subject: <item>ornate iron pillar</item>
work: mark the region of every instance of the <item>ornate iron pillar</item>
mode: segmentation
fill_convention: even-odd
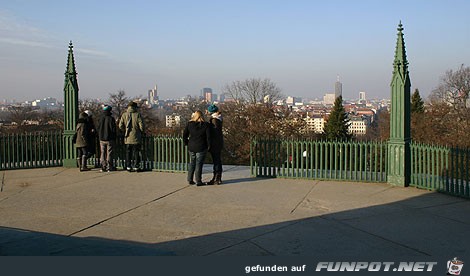
[[[387,182],[393,185],[406,187],[410,184],[411,170],[411,159],[410,144],[411,140],[410,111],[410,94],[411,82],[409,77],[408,64],[403,36],[403,29],[401,21],[398,26],[398,35],[394,63],[394,69],[391,84],[391,102],[390,125],[390,139],[388,142],[388,169]]]
[[[72,139],[76,129],[76,123],[78,119],[78,94],[79,90],[73,52],[73,48],[72,41],[70,41],[68,55],[67,67],[65,72],[64,95],[64,122],[63,145],[63,167],[77,167],[76,152]]]

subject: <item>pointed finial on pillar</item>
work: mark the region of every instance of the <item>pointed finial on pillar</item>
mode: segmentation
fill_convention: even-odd
[[[400,32],[402,32],[404,30],[401,20],[400,20],[397,30]]]
[[[388,161],[387,182],[394,185],[407,187],[410,183],[411,175],[411,152],[410,148],[411,136],[411,121],[410,108],[411,102],[410,97],[411,83],[408,70],[408,60],[407,62],[402,22],[400,21],[398,28],[395,56],[393,67],[394,67],[391,84],[391,100],[390,123],[390,138],[388,142]]]
[[[68,53],[64,84],[64,116],[63,149],[63,167],[77,167],[76,154],[74,143],[72,142],[76,127],[76,123],[78,119],[78,94],[79,90],[77,78],[77,72],[76,72],[72,41],[70,41]]]

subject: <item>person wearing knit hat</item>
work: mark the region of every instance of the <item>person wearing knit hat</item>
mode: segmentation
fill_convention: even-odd
[[[212,114],[213,113],[217,112],[218,111],[218,107],[216,105],[212,104],[210,106],[209,104],[208,111],[208,112]]]
[[[222,166],[221,153],[223,148],[224,142],[222,128],[222,115],[217,106],[212,103],[207,109],[210,114],[210,117],[209,121],[210,125],[211,139],[211,146],[209,151],[211,154],[213,161],[213,178],[206,185],[210,185],[214,184],[217,185],[222,184],[222,174],[223,170]]]
[[[100,142],[101,158],[101,172],[105,172],[116,171],[113,163],[113,152],[115,144],[117,129],[115,120],[112,115],[112,107],[107,105],[103,106],[103,115],[100,119],[98,127],[98,134]]]

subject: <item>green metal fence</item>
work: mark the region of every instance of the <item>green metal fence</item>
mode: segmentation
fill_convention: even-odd
[[[63,145],[62,132],[58,131],[56,132],[41,132],[22,134],[12,134],[0,135],[0,170],[21,169],[62,166],[63,152]],[[143,138],[142,151],[143,170],[148,170],[172,172],[182,172],[187,171],[189,160],[189,153],[184,145],[182,137],[170,136],[148,136]],[[114,150],[114,162],[117,167],[124,168],[126,159],[126,148],[123,141],[123,137],[118,138]],[[100,151],[99,140],[96,143],[96,154],[88,160],[88,165],[100,167]]]
[[[63,150],[62,132],[58,131],[54,132],[43,132],[20,134],[10,134],[0,135],[0,170],[35,168],[47,167],[62,166]]]
[[[451,148],[443,146],[435,146],[411,143],[411,147],[412,168],[410,186],[431,190],[436,190],[440,192],[463,197],[470,198],[470,172],[470,149],[457,147]]]
[[[433,190],[439,190],[443,188],[446,181],[446,171],[449,167],[448,160],[450,150],[446,147],[442,146],[435,146],[413,143],[410,144],[411,155],[411,173],[410,186]]]
[[[250,165],[252,176],[261,177],[273,177],[374,182],[387,182],[387,142],[340,142],[305,140],[290,140],[258,138],[252,140]],[[470,149],[465,148],[425,145],[411,142],[411,167],[410,186],[442,192],[462,197],[470,198]],[[0,170],[36,168],[62,166],[63,150],[62,131],[19,134],[12,134],[0,135]],[[181,137],[175,136],[148,136],[143,139],[142,151],[143,169],[148,170],[174,172],[183,172],[187,171],[189,160],[189,155]],[[118,167],[125,168],[126,149],[121,136],[117,142],[114,153],[115,163]],[[97,153],[94,157],[89,159],[89,165],[99,166],[100,148],[97,142]]]
[[[353,181],[370,182],[387,182],[387,142],[340,142],[305,140],[287,140],[258,138],[251,141],[251,158],[250,163],[252,176],[261,177],[274,177]],[[411,143],[411,167],[410,186],[430,190],[434,190],[452,195],[469,198],[470,188],[470,149],[454,148]]]
[[[143,138],[141,154],[142,164],[144,170],[149,170],[171,172],[182,172],[187,171],[189,160],[189,154],[184,144],[182,137],[174,136],[147,136]],[[126,168],[126,146],[123,137],[118,137],[113,153],[114,157],[114,164],[119,168]],[[100,150],[99,141],[97,141],[96,155],[88,160],[88,165],[100,167]]]
[[[251,174],[254,176],[317,179],[327,179],[370,182],[386,182],[387,154],[387,144],[382,142],[337,142],[306,140],[295,140],[261,139],[252,139],[251,148]]]
[[[450,149],[449,155],[449,168],[445,171],[446,175],[446,180],[445,185],[440,191],[454,195],[458,195],[464,197],[470,198],[470,185],[469,187],[470,179],[469,171],[470,169],[470,148],[461,148],[458,147]]]

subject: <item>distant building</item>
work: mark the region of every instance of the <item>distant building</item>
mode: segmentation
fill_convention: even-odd
[[[298,103],[302,103],[302,98],[295,97],[289,96],[288,96],[286,100],[287,101],[285,101],[288,106],[294,106]]]
[[[148,104],[150,105],[154,105],[158,104],[159,99],[158,95],[157,86],[156,84],[155,87],[152,89],[148,91]]]
[[[323,104],[326,105],[333,105],[335,101],[336,97],[334,96],[336,95],[331,93],[331,94],[328,93],[324,95],[323,100]]]
[[[181,122],[181,116],[179,115],[173,114],[171,115],[166,115],[166,127],[179,127]]]
[[[366,92],[359,92],[359,100],[362,101],[366,101]]]
[[[201,95],[204,101],[205,100],[207,102],[213,102],[213,92],[211,88],[203,88],[201,94],[203,95]]]
[[[335,83],[335,93],[334,95],[335,99],[339,97],[340,96],[342,96],[342,82],[341,84],[340,79],[338,75],[337,77],[337,81]]]
[[[365,135],[367,132],[368,127],[369,127],[371,122],[371,118],[368,116],[355,115],[351,115],[349,116],[350,122],[349,129],[349,133],[356,135]]]
[[[308,116],[304,119],[307,125],[307,129],[308,131],[312,131],[316,133],[323,133],[325,123],[325,119],[324,116],[316,114],[314,115],[308,118]]]
[[[225,97],[226,97],[225,93],[221,93],[223,94],[219,94],[218,100],[220,104],[221,103],[225,102]]]
[[[58,103],[57,99],[50,97],[48,97],[41,100],[36,100],[31,103],[32,108],[33,107],[44,108],[59,108],[60,106]]]

